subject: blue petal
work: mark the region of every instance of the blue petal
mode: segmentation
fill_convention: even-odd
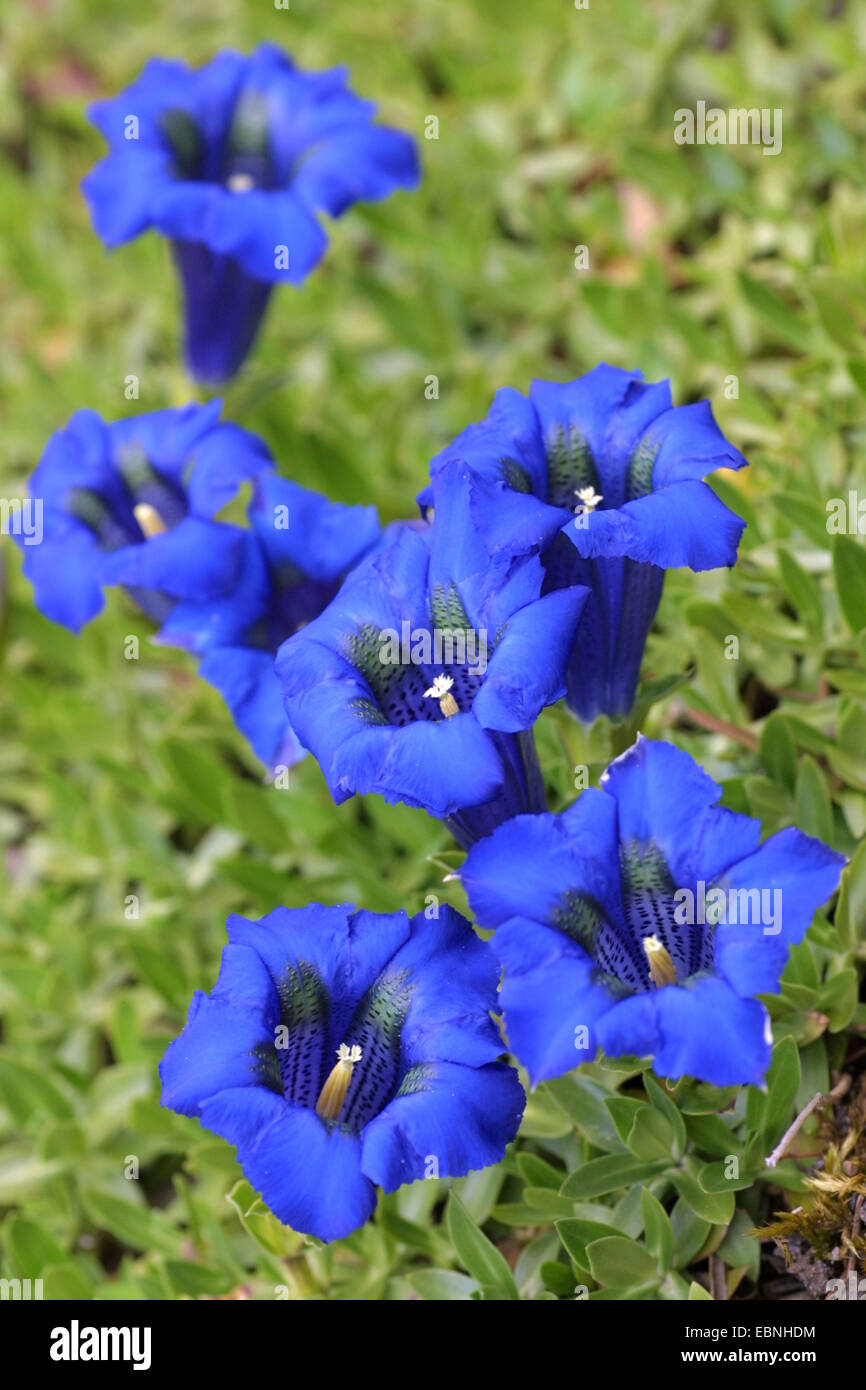
[[[100,580],[103,555],[88,530],[70,523],[65,534],[52,541],[44,538],[40,545],[24,547],[23,573],[34,587],[34,600],[37,607],[46,617],[76,632],[100,612],[105,605]]]
[[[398,1096],[364,1129],[361,1167],[367,1176],[389,1193],[405,1183],[431,1176],[459,1176],[501,1161],[507,1144],[515,1137],[526,1100],[515,1071],[510,1067],[496,1062],[476,1069],[447,1062],[435,1062],[422,1069],[416,1083],[419,1089]]]
[[[533,1086],[546,1079],[563,1074],[596,1056],[599,1023],[615,1001],[600,982],[594,965],[584,950],[557,930],[518,916],[498,928],[492,943],[506,970],[500,996],[510,1050],[528,1071]]]
[[[331,993],[334,1006],[341,1005],[350,1017],[353,1008],[409,936],[409,920],[404,912],[388,915],[356,911],[349,905],[329,907],[312,904],[299,909],[277,908],[257,922],[233,915],[227,921],[229,941],[249,946],[259,953],[277,985],[283,980],[286,970],[303,962],[312,967]]]
[[[658,446],[653,473],[653,486],[659,488],[690,479],[697,480],[720,468],[738,469],[748,465],[744,456],[725,439],[714,418],[710,402],[704,401],[674,408],[655,420],[646,435],[653,447]]]
[[[563,508],[549,505],[533,494],[517,491],[502,480],[490,481],[475,473],[470,494],[470,508],[472,520],[490,553],[495,556],[505,553],[515,555],[539,552],[549,546],[570,516]]]
[[[575,587],[552,593],[520,609],[508,621],[502,634],[498,639],[482,685],[473,703],[473,712],[483,727],[510,732],[531,728],[543,708],[555,702],[565,694],[567,669],[581,614],[589,592],[586,588]]]
[[[294,1106],[262,1091],[225,1091],[204,1103],[201,1118],[204,1125],[236,1145],[243,1172],[278,1219],[300,1232],[311,1234],[324,1241],[338,1240],[364,1224],[376,1207],[375,1187],[361,1172],[361,1138],[335,1125],[326,1125],[312,1110]]]
[[[685,1074],[717,1086],[763,1083],[773,1047],[766,1009],[754,999],[743,999],[726,981],[711,975],[694,978],[689,984],[668,986],[630,997],[616,1004],[599,1022],[598,1033],[601,1044],[608,1056],[627,1055],[652,1056],[654,1069],[659,1075],[675,1080]]]
[[[258,475],[268,477],[273,464],[271,453],[263,441],[251,432],[231,423],[227,422],[218,425],[193,445],[184,468],[188,478],[188,499],[191,512],[204,517],[213,517],[236,495],[243,482]]]
[[[323,209],[335,218],[358,200],[372,201],[384,199],[398,189],[415,189],[420,181],[421,173],[414,141],[406,134],[386,127],[360,125],[335,133],[320,144],[304,159],[292,183],[293,192],[311,209]]]
[[[250,520],[265,549],[272,566],[293,565],[302,573],[317,580],[336,580],[356,563],[379,539],[380,529],[375,507],[341,505],[276,474],[265,473],[257,479],[249,512]]]
[[[159,644],[175,645],[189,651],[201,653],[216,647],[245,647],[258,658],[267,655],[273,672],[273,654],[248,647],[247,640],[250,630],[267,618],[272,595],[270,579],[262,549],[253,533],[237,528],[241,549],[236,578],[225,589],[202,601],[184,601],[176,604],[154,640]],[[222,689],[218,679],[213,682]]]
[[[505,823],[471,848],[458,875],[481,927],[493,929],[512,917],[524,916],[555,927],[559,913],[570,895],[580,892],[602,905],[609,920],[618,921],[622,914],[615,802],[596,789],[587,788],[565,815],[520,815]]]
[[[597,510],[567,523],[564,533],[584,558],[624,556],[664,568],[688,567],[695,571],[734,565],[745,523],[724,505],[708,485],[699,481],[686,481],[661,488],[618,508]]]
[[[496,392],[490,411],[485,419],[464,429],[447,447],[434,457],[430,465],[431,477],[435,477],[444,466],[456,460],[467,465],[485,479],[494,483],[514,475],[508,466],[515,463],[524,471],[532,492],[539,500],[547,497],[547,464],[538,416],[529,400],[513,388],[505,387]]]
[[[413,994],[402,1032],[402,1055],[410,1066],[432,1057],[477,1067],[498,1057],[504,1048],[488,1012],[495,1007],[499,973],[498,963],[488,944],[476,936],[467,920],[445,903],[438,907],[438,916],[429,918],[422,912],[411,919],[411,936],[392,959],[395,972],[407,971]]]
[[[577,432],[589,447],[598,474],[601,492],[607,506],[618,506],[623,496],[627,456],[640,433],[652,418],[671,404],[668,383],[647,386],[640,379],[641,375],[602,363],[580,378],[565,384],[535,380],[530,387],[530,399],[538,414],[546,453],[551,453],[561,433]]]
[[[260,1088],[268,1085],[267,1072],[261,1054],[273,1051],[279,1016],[279,1003],[276,989],[257,953],[242,945],[224,947],[218,982],[210,996],[197,992],[193,997],[186,1026],[164,1055],[159,1070],[163,1085],[162,1104],[183,1114],[198,1115],[205,1100],[228,1087]]]
[[[199,666],[199,674],[219,691],[226,703],[239,730],[247,738],[255,753],[270,770],[280,766],[290,766],[303,758],[304,752],[285,715],[280,683],[275,673],[272,653],[247,647],[217,646],[206,652]]]
[[[102,581],[107,584],[122,584],[128,587],[160,591],[182,600],[203,601],[218,597],[228,589],[237,575],[243,551],[242,534],[238,528],[190,516],[168,531],[105,556]]]
[[[776,992],[787,961],[789,948],[802,940],[816,911],[836,890],[845,858],[796,828],[787,828],[770,837],[754,853],[731,865],[715,885],[727,893],[756,890],[763,895],[761,912],[753,913],[751,904],[740,906],[745,900],[727,898],[736,905],[728,917],[736,917],[717,926],[715,934],[715,965],[737,990],[744,995]],[[764,905],[772,907],[772,913],[765,918]]]
[[[176,182],[162,188],[153,213],[154,225],[171,239],[203,243],[211,252],[232,257],[250,277],[263,282],[301,283],[320,260],[327,246],[326,234],[316,219],[291,190],[268,192],[254,189],[245,193],[234,193],[218,185]]]
[[[426,810],[433,816],[442,819],[466,807],[479,805],[491,799],[503,785],[503,767],[494,743],[471,714],[466,713],[436,721],[419,721],[400,727],[382,726],[363,729],[334,748],[329,758],[320,756],[297,722],[295,728],[304,743],[312,748],[332,789],[339,795],[352,792],[381,794],[389,803],[397,801]],[[327,703],[323,703],[321,714],[327,720]]]
[[[697,881],[713,882],[732,864],[755,851],[760,841],[760,822],[716,806],[722,790],[686,753],[671,744],[649,740],[640,736],[636,743],[608,767],[601,780],[602,789],[616,800],[620,840],[656,844],[662,850],[677,886],[692,889]]]

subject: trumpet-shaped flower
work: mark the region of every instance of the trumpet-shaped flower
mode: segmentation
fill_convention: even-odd
[[[470,849],[460,876],[481,926],[496,929],[492,944],[506,970],[501,996],[508,1042],[535,1082],[561,1074],[592,1058],[598,1045],[609,1055],[653,1056],[656,1072],[673,1079],[688,1074],[717,1085],[763,1082],[771,1051],[769,1016],[757,995],[777,992],[790,947],[802,940],[816,909],[835,891],[844,857],[792,827],[761,841],[758,821],[717,806],[721,789],[681,749],[641,738],[604,773],[600,789],[588,788],[564,815],[519,816]]]
[[[51,619],[77,631],[103,609],[105,585],[123,584],[153,620],[162,621],[178,601],[209,602],[238,582],[243,555],[243,533],[237,528],[211,520],[245,481],[271,466],[271,456],[258,438],[233,424],[219,422],[220,401],[105,422],[91,410],[80,410],[51,438],[30,482],[31,497],[43,505],[43,535],[40,544],[25,546],[24,572],[34,585],[36,605]]]
[[[262,43],[250,57],[227,50],[196,71],[175,60],[151,59],[135,82],[115,98],[94,104],[89,115],[109,143],[109,153],[83,181],[95,228],[106,244],[114,247],[152,228],[170,238],[185,299],[185,351],[189,369],[197,379],[217,383],[232,376],[249,352],[275,283],[301,284],[322,256],[328,242],[317,213],[338,217],[356,201],[385,199],[398,188],[415,188],[420,178],[414,143],[406,134],[374,124],[375,104],[357,97],[348,87],[345,68],[305,73],[275,46]]]
[[[457,839],[466,845],[516,812],[544,809],[544,794],[530,729],[542,708],[563,695],[566,664],[586,592],[576,587],[541,597],[542,570],[538,559],[490,558],[473,524],[469,507],[470,475],[457,465],[437,477],[435,522],[429,528],[404,528],[354,572],[326,611],[282,646],[277,662],[291,726],[318,760],[336,802],[356,793],[377,793],[447,819]]]
[[[279,1219],[325,1241],[341,1238],[363,1224],[375,1209],[377,1185],[389,1192],[423,1177],[456,1176],[500,1161],[519,1124],[525,1098],[513,1068],[497,1060],[503,1047],[489,1013],[495,1003],[498,968],[491,952],[460,915],[444,905],[437,920],[313,905],[300,909],[279,908],[258,922],[231,917],[218,980],[210,994],[195,994],[184,1031],[169,1048],[160,1066],[163,1105],[200,1118],[204,1126],[235,1144],[244,1173]]]
[[[579,583],[591,589],[569,664],[567,702],[575,714],[587,722],[601,712],[615,718],[629,713],[634,700],[646,639],[660,601],[665,569],[686,566],[696,571],[734,564],[743,525],[702,479],[716,468],[741,468],[746,460],[721,434],[707,401],[674,408],[668,383],[644,384],[641,374],[601,364],[579,379],[564,385],[535,380],[527,398],[509,387],[498,391],[487,419],[466,429],[431,463],[432,478],[457,459],[469,466],[478,477],[472,499],[474,519],[494,555],[541,553],[545,570],[545,593]],[[423,507],[432,502],[432,484],[418,497]]]
[[[380,531],[374,507],[341,505],[270,471],[256,477],[248,514],[252,529],[242,534],[242,559],[236,584],[212,602],[176,604],[161,630],[159,640],[201,654],[199,673],[222,693],[237,726],[269,769],[297,762],[304,752],[290,728],[283,705],[280,681],[274,672],[274,656],[283,642],[319,615],[334,596],[347,573],[379,541]]]

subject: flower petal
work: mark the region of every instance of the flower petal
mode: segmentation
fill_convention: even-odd
[[[683,985],[666,986],[619,1001],[599,1022],[597,1035],[607,1055],[653,1056],[654,1071],[672,1080],[688,1075],[717,1086],[763,1083],[773,1047],[766,1009],[754,999],[743,999],[725,980],[708,974]]]
[[[419,1074],[408,1082],[416,1088],[397,1096],[364,1130],[361,1162],[364,1173],[387,1192],[425,1177],[458,1176],[499,1162],[517,1131],[526,1101],[514,1068],[496,1062],[476,1069],[447,1062],[436,1062],[419,1069]]]

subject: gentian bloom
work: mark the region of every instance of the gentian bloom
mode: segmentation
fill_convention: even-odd
[[[380,533],[375,507],[341,505],[270,471],[256,477],[248,514],[252,529],[242,533],[243,552],[237,582],[213,602],[177,604],[162,628],[158,640],[201,654],[199,673],[223,694],[237,726],[269,769],[296,762],[304,753],[285,716],[280,683],[274,671],[274,656],[284,640],[318,616],[335,595],[348,571],[377,543]]]
[[[591,589],[569,665],[567,703],[579,718],[588,722],[601,712],[615,718],[628,714],[634,700],[645,643],[660,600],[665,569],[684,566],[697,570],[733,565],[744,525],[701,479],[719,467],[738,469],[747,462],[719,431],[707,401],[673,408],[668,382],[644,384],[639,373],[601,364],[579,379],[564,385],[535,380],[527,398],[509,387],[498,391],[487,419],[464,430],[431,464],[431,477],[456,459],[465,462],[477,476],[472,505],[475,520],[493,554],[541,552],[546,574],[545,592],[577,584]],[[429,486],[418,498],[424,508],[433,498]]]
[[[376,104],[360,99],[348,88],[345,68],[313,73],[302,72],[276,47],[262,43],[250,57],[227,50],[196,71],[175,60],[151,59],[135,82],[115,98],[94,104],[89,115],[109,143],[109,153],[82,183],[96,231],[112,247],[153,228],[170,238],[185,297],[185,352],[190,372],[201,381],[218,382],[232,377],[250,350],[275,282],[301,284],[322,256],[328,242],[317,213],[337,217],[356,201],[384,199],[397,189],[416,187],[420,176],[414,142],[406,134],[372,123]]]
[[[206,1127],[235,1144],[244,1173],[280,1220],[329,1242],[363,1225],[376,1206],[376,1184],[387,1192],[426,1176],[456,1176],[500,1161],[519,1124],[525,1099],[514,1069],[496,1060],[504,1049],[488,1012],[495,1003],[498,968],[491,952],[460,915],[444,905],[437,920],[313,905],[298,910],[279,908],[257,922],[231,917],[219,977],[211,994],[195,994],[184,1031],[169,1048],[160,1066],[163,1105],[199,1118]]]
[[[561,1074],[592,1058],[598,1045],[609,1055],[653,1056],[656,1072],[672,1079],[687,1074],[717,1085],[763,1082],[772,1046],[767,1011],[755,995],[777,992],[790,947],[802,940],[815,911],[835,890],[844,859],[817,840],[789,827],[760,843],[760,822],[717,806],[721,790],[687,754],[672,745],[640,739],[603,774],[601,789],[587,789],[563,815],[519,816],[470,850],[460,876],[481,926],[496,929],[492,944],[506,969],[501,998],[509,1045],[535,1082]]]
[[[406,528],[356,570],[324,613],[284,645],[276,660],[290,721],[301,741],[316,757],[337,803],[356,793],[377,793],[447,819],[456,838],[465,845],[517,812],[544,810],[544,791],[530,730],[541,709],[563,695],[565,666],[586,592],[576,587],[540,597],[542,573],[538,558],[491,560],[469,516],[466,470],[456,467],[443,470],[436,481],[436,519],[431,528]]]
[[[219,422],[220,401],[105,422],[92,410],[80,410],[50,440],[30,482],[30,496],[43,504],[43,540],[25,549],[24,573],[34,585],[36,606],[51,619],[77,631],[103,609],[105,585],[122,584],[154,621],[162,621],[178,600],[202,602],[213,599],[237,581],[242,558],[242,532],[211,519],[235,494],[243,481],[271,466],[270,454],[259,439],[234,424]]]

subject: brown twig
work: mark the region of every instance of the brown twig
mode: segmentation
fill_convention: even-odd
[[[759,740],[756,735],[731,723],[682,704],[680,711],[681,715],[705,730],[723,735],[738,743],[752,752],[757,752],[759,747]]]

